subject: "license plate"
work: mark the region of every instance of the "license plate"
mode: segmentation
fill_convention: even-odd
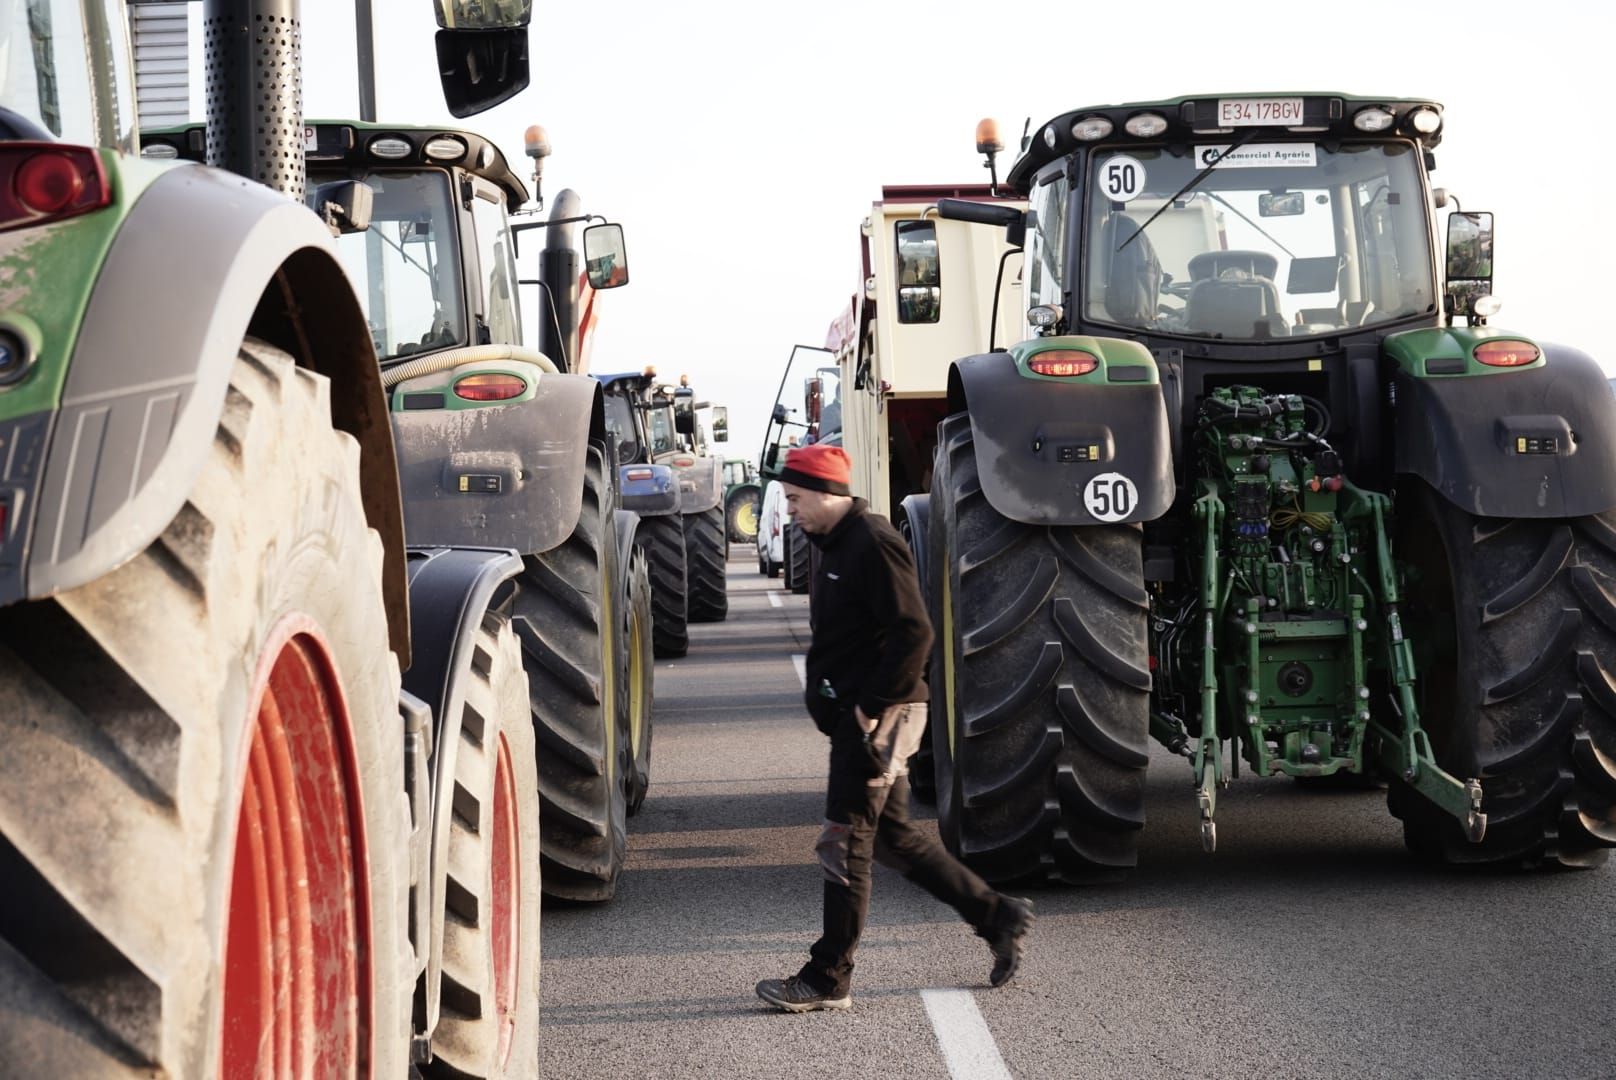
[[[1260,126],[1290,126],[1303,124],[1303,99],[1299,97],[1263,97],[1265,98],[1218,99],[1218,126],[1226,128]]]

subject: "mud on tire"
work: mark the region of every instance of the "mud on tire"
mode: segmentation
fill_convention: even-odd
[[[528,677],[532,714],[538,740],[541,817],[542,884],[545,895],[577,901],[605,901],[613,895],[625,854],[625,805],[619,732],[616,604],[620,603],[614,511],[606,474],[604,445],[594,439],[589,445],[580,518],[572,534],[554,550],[525,557],[511,611]]]
[[[1616,511],[1572,520],[1487,519],[1468,515],[1421,483],[1408,492],[1409,510],[1401,524],[1398,553],[1416,569],[1409,607],[1414,645],[1419,651],[1422,718],[1439,764],[1454,776],[1481,778],[1488,831],[1480,844],[1466,842],[1456,823],[1396,779],[1388,792],[1389,808],[1404,822],[1405,838],[1413,852],[1445,862],[1584,867],[1601,864],[1616,843]]]
[[[717,622],[727,618],[726,566],[727,554],[724,513],[722,506],[715,506],[701,513],[682,515],[688,570],[688,621],[694,623]]]
[[[134,1070],[184,1077],[250,1071],[261,1063],[256,1002],[232,992],[226,971],[270,970],[272,1000],[285,1004],[312,992],[314,1025],[300,1022],[293,1008],[275,1009],[281,1034],[312,1074],[337,1075],[367,1060],[378,1075],[401,1076],[408,1066],[410,954],[403,918],[407,844],[398,666],[390,649],[381,583],[382,544],[360,508],[358,444],[331,427],[328,383],[273,347],[249,338],[235,360],[213,444],[182,509],[152,545],[113,572],[53,598],[0,610],[0,922],[0,1039],[8,1075],[98,1076]],[[233,867],[282,898],[307,883],[314,937],[298,908],[269,930],[248,887],[232,891]],[[307,940],[323,978],[302,983],[263,959],[283,941]],[[337,688],[347,708],[310,707],[282,694],[283,678],[312,657],[302,687],[323,698]],[[312,744],[325,744],[337,765],[314,777],[298,772]],[[228,1007],[248,1041],[221,1040]],[[249,802],[260,828],[236,828]],[[351,872],[353,893],[331,884]],[[286,842],[295,837],[308,846],[291,855]]]
[[[956,414],[942,423],[932,486],[928,593],[938,617],[930,683],[940,831],[949,848],[990,881],[1029,880],[1083,881],[1112,876],[1136,864],[1136,836],[1142,826],[1150,682],[1140,533],[1135,526],[1032,527],[1004,518],[989,505],[980,486],[968,415]]]

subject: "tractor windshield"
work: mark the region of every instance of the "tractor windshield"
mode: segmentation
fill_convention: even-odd
[[[1332,149],[1315,143],[1252,143],[1239,148],[1169,206],[1165,202],[1215,159],[1225,146],[1101,149],[1092,157],[1082,307],[1085,319],[1140,330],[1193,337],[1254,340],[1327,334],[1434,312],[1438,302],[1426,205],[1414,146],[1405,143],[1349,144]]]
[[[375,191],[370,225],[367,230],[338,237],[342,262],[353,280],[365,311],[378,356],[385,359],[466,344],[463,276],[448,174],[438,170],[418,171],[379,171],[360,176],[311,172],[307,188],[309,205],[317,207],[321,185],[360,178]]]

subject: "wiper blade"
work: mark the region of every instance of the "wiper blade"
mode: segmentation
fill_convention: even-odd
[[[1178,191],[1164,202],[1149,218],[1116,249],[1120,252],[1130,244],[1140,235],[1175,202],[1198,185],[1227,157],[1250,141],[1264,129],[1257,127],[1252,127],[1243,135],[1237,139],[1221,154],[1198,173]]]

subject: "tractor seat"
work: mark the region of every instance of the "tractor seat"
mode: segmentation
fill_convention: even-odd
[[[1219,277],[1196,281],[1191,289],[1185,311],[1185,323],[1190,331],[1242,339],[1287,336],[1289,331],[1279,305],[1278,291],[1273,281],[1265,277],[1255,277],[1239,269],[1227,269]]]

